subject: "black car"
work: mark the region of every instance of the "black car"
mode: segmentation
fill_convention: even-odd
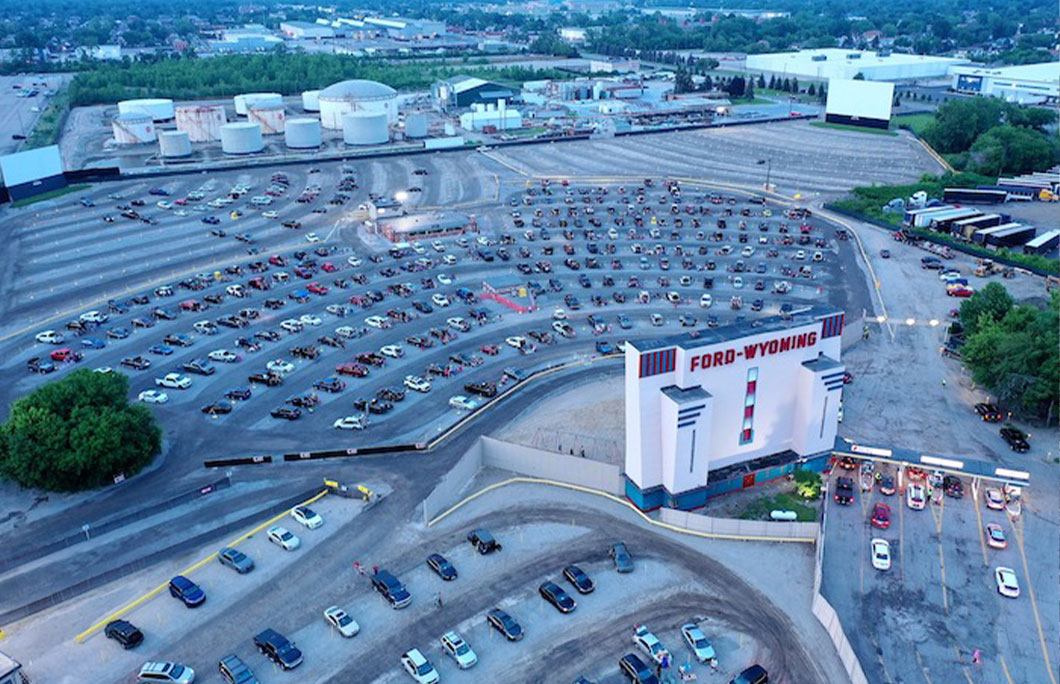
[[[580,594],[587,594],[593,592],[595,588],[594,582],[585,572],[575,565],[569,565],[563,569],[563,575],[576,589]]]
[[[282,669],[287,670],[293,669],[302,663],[303,659],[302,652],[284,636],[271,629],[267,629],[254,636],[253,641],[258,650],[271,660],[280,665]]]
[[[465,384],[464,388],[467,392],[489,398],[495,397],[498,392],[496,385],[494,383],[486,382],[479,382]]]
[[[636,684],[659,684],[659,680],[648,665],[636,654],[632,653],[628,653],[622,657],[619,661],[620,670],[630,681]]]
[[[996,405],[989,403],[977,403],[974,408],[976,412],[984,422],[999,422],[1003,419],[1003,415]]]
[[[1027,435],[1017,428],[1005,427],[999,430],[1000,435],[1013,451],[1020,453],[1025,452],[1029,450],[1029,444],[1027,440]]]
[[[964,489],[960,478],[954,475],[946,475],[943,480],[943,487],[946,494],[947,495],[953,498],[962,498],[964,494]]]
[[[134,648],[143,642],[144,637],[143,633],[135,626],[131,623],[125,620],[115,620],[110,622],[105,626],[104,631],[105,636],[118,642],[126,650]]]
[[[559,611],[564,614],[572,612],[576,609],[576,602],[563,588],[551,581],[546,581],[539,586],[539,593],[541,597],[551,604]]]
[[[206,405],[202,407],[201,411],[206,414],[212,415],[225,414],[231,413],[233,406],[231,402],[226,400],[219,400]]]
[[[388,571],[384,569],[378,569],[371,577],[371,581],[373,586],[390,604],[392,608],[397,609],[403,608],[409,605],[412,599],[411,595],[398,578]]]
[[[291,421],[296,420],[301,417],[301,412],[299,408],[295,407],[281,407],[271,411],[270,414],[273,418],[284,419]]]
[[[737,676],[730,680],[729,684],[768,684],[769,680],[767,671],[761,665],[754,664],[744,670]]]
[[[487,622],[495,629],[502,634],[510,641],[517,641],[522,639],[524,635],[522,627],[515,619],[506,612],[498,608],[494,608],[487,613]]]
[[[188,372],[204,375],[211,375],[215,373],[216,369],[207,359],[193,359],[181,365],[183,369]]]
[[[258,680],[248,666],[237,655],[229,654],[220,659],[218,666],[222,679],[228,684],[257,684]]]
[[[337,378],[330,376],[314,382],[313,387],[316,389],[333,393],[341,392],[346,386],[345,382]]]
[[[619,573],[625,573],[632,572],[634,568],[632,557],[625,544],[620,541],[611,545],[609,551],[609,555],[613,562],[616,569]]]
[[[468,533],[467,540],[483,555],[496,551],[500,551],[503,547],[495,539],[489,531],[483,528],[477,528]]]
[[[451,581],[456,579],[458,575],[457,571],[453,565],[444,557],[439,554],[430,554],[426,560],[427,566],[437,574],[445,581]]]
[[[192,608],[197,607],[205,601],[206,595],[204,591],[194,582],[182,575],[177,575],[169,582],[169,591],[170,595],[182,601],[186,607]]]

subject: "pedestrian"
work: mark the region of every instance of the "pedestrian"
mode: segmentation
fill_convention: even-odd
[[[375,564],[372,567],[373,574],[378,574],[379,570],[379,565]]]
[[[972,664],[980,664],[980,649],[974,649],[972,656]]]

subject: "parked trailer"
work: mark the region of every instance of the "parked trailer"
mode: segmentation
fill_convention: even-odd
[[[1046,254],[1060,246],[1060,230],[1052,230],[1036,237],[1028,242],[1023,247],[1024,254],[1036,254],[1034,255]]]
[[[1005,190],[1008,194],[1008,200],[1011,201],[1017,200],[1022,201],[1028,201],[1036,199],[1040,191],[1040,188],[1016,184],[1010,184],[1005,182],[999,181],[997,188]]]
[[[1032,226],[1022,225],[1017,225],[1007,229],[993,233],[986,237],[986,244],[1001,247],[1007,247],[1022,246],[1034,238],[1037,232],[1036,228]]]
[[[951,232],[955,235],[969,240],[976,230],[987,228],[999,225],[1005,222],[1000,214],[986,214],[980,216],[964,219],[951,223],[950,228]]]
[[[911,226],[922,227],[929,225],[930,216],[945,211],[953,210],[955,208],[951,205],[941,205],[941,206],[912,209],[906,210],[903,216],[903,225],[907,227]]]
[[[949,232],[949,227],[956,221],[976,217],[982,215],[982,212],[977,209],[969,208],[957,208],[951,211],[932,215],[928,224],[932,230]]]
[[[972,238],[973,242],[981,245],[986,244],[986,239],[991,235],[1000,231],[1015,227],[1022,225],[1015,222],[1010,222],[996,226],[979,230],[973,233]]]
[[[1004,203],[1007,199],[1008,193],[1004,190],[993,188],[988,189],[984,188],[973,189],[969,188],[945,188],[943,198],[945,202],[949,202],[969,204],[979,203],[986,204]]]

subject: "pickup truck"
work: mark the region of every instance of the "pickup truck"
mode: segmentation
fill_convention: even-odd
[[[302,663],[303,659],[302,652],[291,642],[286,637],[271,629],[266,629],[256,635],[253,640],[256,647],[267,657],[285,670],[293,669]]]

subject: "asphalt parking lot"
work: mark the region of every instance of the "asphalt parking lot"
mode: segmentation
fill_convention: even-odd
[[[22,74],[15,76],[0,76],[0,154],[6,154],[17,151],[23,143],[24,137],[29,135],[42,111],[51,100],[47,93],[54,91],[67,79],[67,75],[57,74],[38,75],[34,74]],[[32,92],[33,96],[23,96],[19,94]]]
[[[91,219],[84,229],[70,234],[56,216],[20,253],[21,283],[12,311],[64,305],[65,286],[34,294],[34,285],[53,282],[58,272],[71,271],[72,287],[96,293],[121,277],[109,268],[87,274],[113,258],[118,245],[127,270],[175,260],[201,259],[219,249],[230,257],[195,275],[168,279],[94,306],[107,320],[76,331],[78,315],[57,318],[47,325],[65,337],[58,345],[33,341],[45,324],[9,333],[7,368],[22,375],[7,391],[14,396],[75,367],[109,368],[130,374],[131,397],[161,389],[166,403],[154,404],[166,428],[204,430],[215,436],[282,434],[317,448],[427,440],[461,415],[448,400],[469,393],[469,386],[510,382],[503,369],[525,372],[613,352],[622,340],[753,318],[826,298],[850,311],[863,309],[866,291],[835,286],[854,264],[851,244],[816,219],[790,214],[781,206],[748,202],[749,197],[667,185],[660,179],[604,185],[541,183],[506,192],[481,214],[492,217],[493,230],[424,242],[400,255],[391,255],[352,225],[363,177],[352,167],[335,163],[272,183],[276,205],[255,209],[249,198],[266,189],[242,172],[232,183],[257,186],[225,206],[206,206],[230,189],[219,180],[180,179],[112,198],[101,188],[86,196],[94,207],[72,199],[49,212]],[[496,193],[496,181],[483,175],[480,187],[450,180],[449,170],[426,166],[418,176],[405,160],[390,176],[371,174],[371,187],[421,184],[422,203]],[[484,280],[518,281],[536,293],[537,311],[521,314],[496,302],[481,300]],[[56,372],[36,373],[19,370],[66,347],[84,356],[79,362],[53,361]],[[353,434],[331,428],[337,420],[365,416],[369,427]],[[154,225],[120,216],[116,204],[158,221]],[[185,375],[184,389],[157,384],[172,372]],[[429,381],[429,392],[416,391],[409,375]],[[567,337],[559,333],[556,308],[571,327]],[[188,364],[204,361],[214,368],[204,375]],[[281,385],[262,385],[270,368]],[[233,240],[234,231],[245,231],[252,243]],[[277,418],[281,409],[297,412],[295,420]],[[304,222],[300,229],[282,227],[290,219]],[[99,238],[117,232],[118,241]]]

